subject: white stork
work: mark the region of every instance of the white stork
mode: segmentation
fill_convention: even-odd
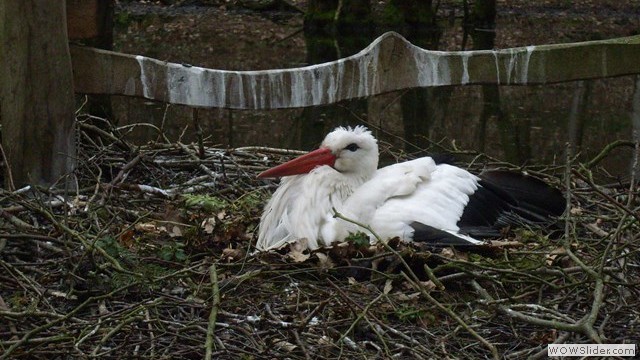
[[[522,219],[534,221],[547,219],[551,215],[561,215],[564,208],[562,193],[538,180],[524,175],[499,171],[487,172],[477,176],[463,169],[447,164],[438,164],[430,156],[391,165],[378,169],[378,143],[369,130],[362,126],[351,128],[339,127],[327,135],[319,149],[258,174],[260,178],[282,177],[281,183],[266,206],[261,219],[257,244],[257,250],[275,249],[302,238],[307,240],[308,248],[313,250],[345,239],[350,234],[365,230],[354,224],[335,217],[335,211],[356,222],[369,225],[383,241],[398,236],[402,241],[419,241],[439,245],[474,245],[482,243],[479,238],[498,235],[501,227]],[[369,236],[373,244],[375,237]]]

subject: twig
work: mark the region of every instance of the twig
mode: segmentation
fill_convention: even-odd
[[[217,317],[218,310],[220,305],[220,297],[218,283],[218,277],[216,268],[213,262],[209,268],[210,279],[212,291],[212,298],[213,298],[211,310],[209,316],[209,318],[206,336],[205,349],[205,360],[211,360],[212,358],[213,339],[214,335]]]
[[[614,149],[623,146],[630,147],[634,147],[635,145],[634,141],[624,140],[617,140],[613,142],[606,145],[598,155],[584,165],[588,169],[590,169],[597,165],[601,161]]]
[[[3,147],[1,143],[0,146],[0,153],[2,156],[2,160],[4,164],[5,172],[6,177],[7,175],[7,180],[8,190],[10,191],[14,191],[15,189],[15,185],[12,174],[12,168],[7,158]]]
[[[217,181],[217,179],[221,176],[212,171],[207,167],[203,164],[202,164],[200,159],[185,145],[181,143],[178,143],[178,146],[186,153],[195,161],[198,163],[198,167],[206,173],[212,180]]]
[[[292,331],[297,344],[300,346],[306,360],[310,360],[312,358],[311,357],[307,349],[307,346],[301,338],[297,330],[293,329]]]
[[[83,130],[89,130],[94,132],[110,140],[111,140],[124,150],[130,153],[131,149],[130,145],[123,140],[110,133],[109,133],[102,129],[96,126],[88,124],[82,122],[78,122],[79,127]]]
[[[592,180],[584,176],[576,171],[570,171],[572,173],[580,178],[591,186],[593,190],[609,202],[615,206],[619,209],[634,217],[636,221],[640,222],[640,214],[621,204],[616,200],[609,195],[603,192],[599,187],[594,184]]]
[[[142,160],[143,156],[144,155],[140,153],[130,161],[126,164],[125,164],[117,175],[110,183],[112,186],[117,183],[120,182],[124,181],[125,174],[135,166]]]

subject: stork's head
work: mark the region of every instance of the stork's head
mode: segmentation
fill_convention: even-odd
[[[262,178],[294,175],[307,173],[319,166],[327,165],[346,175],[368,178],[374,173],[377,168],[379,158],[377,141],[365,126],[356,126],[355,128],[347,127],[338,127],[326,136],[319,149],[265,171],[258,176]]]

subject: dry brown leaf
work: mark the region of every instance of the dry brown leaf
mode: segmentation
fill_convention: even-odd
[[[182,237],[183,235],[182,231],[180,227],[176,225],[175,225],[171,228],[171,232],[169,232],[169,236],[172,237]]]
[[[421,282],[422,285],[426,290],[431,291],[437,288],[436,284],[433,281],[429,280],[427,281],[425,281]]]
[[[421,295],[421,293],[420,292],[408,293],[400,291],[396,293],[396,299],[399,301],[412,301],[420,297]]]
[[[386,295],[387,294],[393,289],[392,282],[389,278],[387,281],[386,279],[385,285],[383,289],[383,293]]]
[[[448,258],[453,258],[455,255],[453,251],[453,249],[449,248],[443,248],[441,254],[442,256]]]
[[[461,260],[468,260],[468,254],[464,252],[456,251],[455,249],[451,248],[444,248],[442,251],[441,255],[444,257],[452,259]]]
[[[318,263],[318,267],[321,269],[326,270],[336,267],[333,261],[326,254],[318,252],[319,253],[315,253],[316,257],[319,259]]]
[[[222,252],[222,258],[228,261],[232,261],[237,260],[244,258],[246,252],[242,249],[238,248],[232,249],[234,248],[224,248]]]
[[[291,352],[297,349],[297,345],[291,343],[286,341],[280,341],[274,344],[276,348],[287,351]]]
[[[119,243],[125,247],[127,248],[131,248],[134,244],[133,235],[134,237],[134,231],[132,230],[127,230],[120,235],[119,239]]]
[[[584,211],[581,207],[572,207],[570,210],[570,214],[573,215],[582,215]]]
[[[308,240],[305,238],[301,238],[290,244],[289,243],[290,250],[287,256],[295,262],[303,262],[307,260],[310,256],[309,252],[304,253],[308,248]]]
[[[216,218],[214,217],[210,217],[208,218],[203,220],[201,224],[202,229],[203,227],[204,232],[208,234],[212,234],[214,230],[216,222]]]
[[[550,266],[554,264],[559,255],[563,255],[566,254],[566,249],[563,247],[557,247],[557,248],[553,250],[548,254],[546,256],[546,261],[547,265],[551,265]]]
[[[135,229],[136,230],[146,232],[152,232],[156,233],[160,231],[159,230],[156,224],[151,222],[152,223],[136,223],[134,227]]]

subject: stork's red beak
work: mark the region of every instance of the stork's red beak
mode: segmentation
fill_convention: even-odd
[[[257,178],[269,178],[303,174],[308,173],[316,167],[324,165],[333,166],[337,157],[327,148],[320,148],[289,161],[267,170],[259,174]]]

